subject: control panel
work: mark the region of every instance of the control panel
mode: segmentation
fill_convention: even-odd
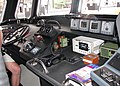
[[[120,62],[120,47],[113,56],[102,66],[95,70],[91,72],[91,76],[92,80],[96,82],[98,85],[103,86],[120,86],[120,66],[119,68]]]
[[[89,19],[85,18],[87,19],[83,18],[84,19],[81,18],[79,19],[71,19],[71,29],[74,30],[84,31],[85,33],[85,31],[93,33],[97,33],[107,35],[109,36],[110,34],[110,36],[113,35],[114,35],[115,31],[115,20],[100,19]]]
[[[95,72],[100,75],[100,79],[101,78],[107,83],[111,86],[120,86],[120,76],[115,73],[111,70],[105,67],[104,67],[100,69]]]
[[[98,54],[99,52],[99,48],[102,43],[104,43],[104,40],[94,38],[82,36],[79,36],[72,39],[72,41],[73,51],[78,53],[86,55],[92,53]]]

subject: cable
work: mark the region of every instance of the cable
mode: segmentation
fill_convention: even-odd
[[[72,81],[80,85],[80,86],[86,86],[81,82],[73,78],[71,78],[70,77],[66,79],[62,82],[62,86],[66,86],[65,84],[69,81],[71,80]],[[68,86],[68,85],[67,86]]]
[[[50,46],[51,50],[50,48],[52,54],[55,56],[56,54],[54,51],[53,46],[54,48],[54,44],[56,42],[51,43],[51,48]],[[56,53],[59,49],[60,50],[59,54],[61,54],[63,50],[60,48],[56,50]],[[57,43],[57,45],[58,45],[58,44]]]

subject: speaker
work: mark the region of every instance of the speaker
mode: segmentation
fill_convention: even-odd
[[[108,42],[106,43],[100,47],[100,56],[102,57],[109,58],[115,53],[118,48],[118,45],[114,43]]]

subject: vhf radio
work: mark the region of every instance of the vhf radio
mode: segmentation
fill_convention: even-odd
[[[111,42],[107,42],[103,44],[100,48],[100,56],[102,57],[109,58],[116,52],[118,48],[118,44],[117,44]]]

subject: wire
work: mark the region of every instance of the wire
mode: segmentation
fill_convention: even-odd
[[[81,86],[85,86],[83,83],[73,78],[70,78],[70,77],[66,79],[62,82],[62,86],[67,86],[65,84],[69,81],[71,80],[76,83],[80,85]]]
[[[55,56],[58,53],[61,54],[63,50],[61,48],[58,48],[56,51],[57,53],[54,52],[55,51],[53,48],[54,47],[54,44],[55,42],[51,43],[51,49],[50,48],[52,54]],[[57,52],[58,51],[60,50],[60,52]],[[58,44],[57,44],[58,45]]]

